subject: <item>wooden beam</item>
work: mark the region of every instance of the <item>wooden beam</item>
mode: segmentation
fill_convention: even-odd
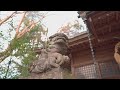
[[[105,35],[100,38],[99,37],[100,42],[102,42],[106,41],[111,40],[115,37],[119,37],[120,35],[120,31],[116,31],[118,32],[107,34]]]
[[[109,32],[111,32],[111,26],[109,26]]]
[[[103,31],[108,28],[112,29],[112,31],[111,30],[109,31],[109,29],[108,30],[106,30],[106,33],[112,32],[113,30],[112,28],[116,28],[116,27],[113,27],[113,25],[114,25],[118,27],[118,26],[120,23],[117,22],[115,22],[108,25],[104,26],[98,29],[97,35],[99,32]],[[107,32],[108,31],[108,32]]]
[[[97,18],[102,15],[106,13],[109,13],[111,11],[96,11],[92,14],[88,16],[94,18]]]
[[[119,17],[119,11],[116,11],[116,21],[118,21]]]

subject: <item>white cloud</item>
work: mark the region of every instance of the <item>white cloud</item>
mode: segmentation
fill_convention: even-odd
[[[49,31],[48,32],[48,36],[49,36],[57,32],[57,31],[62,25],[68,23],[66,22],[70,22],[74,20],[78,20],[77,15],[78,17],[78,15],[77,11],[53,11],[48,14],[52,14],[49,16],[49,15],[44,19],[43,23],[47,26]]]

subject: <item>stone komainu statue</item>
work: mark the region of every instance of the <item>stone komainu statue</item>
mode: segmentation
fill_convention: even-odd
[[[55,68],[58,68],[64,66],[65,63],[70,63],[70,59],[67,55],[68,51],[68,38],[65,34],[61,33],[57,33],[49,37],[50,41],[49,47],[47,49],[43,49],[42,48],[41,53],[38,60],[36,60],[30,65],[29,72],[32,73],[37,73],[35,74],[40,73],[44,73],[51,70]]]
[[[118,42],[115,46],[115,50],[114,57],[117,63],[120,65],[120,42]]]

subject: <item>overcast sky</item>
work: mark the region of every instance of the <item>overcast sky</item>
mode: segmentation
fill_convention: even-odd
[[[48,27],[49,33],[48,31],[48,36],[49,36],[57,32],[58,28],[60,28],[62,25],[75,20],[79,20],[83,25],[83,23],[81,19],[78,19],[77,15],[78,17],[78,15],[77,11],[54,11],[50,12],[51,15],[45,18],[43,22],[44,22],[44,24]]]
[[[42,22],[48,29],[48,37],[56,33],[61,26],[67,24],[69,22],[76,21],[74,20],[79,20],[80,24],[83,24],[81,25],[85,26],[81,18],[78,18],[78,14],[77,11],[50,11],[46,17],[42,20]],[[13,11],[1,11],[0,14],[0,19],[2,19],[10,15]],[[6,24],[2,24],[4,25],[0,26],[0,31],[2,30],[5,36],[6,35],[8,34],[7,29],[9,29],[9,28]],[[13,19],[15,26],[18,25],[21,18],[21,14],[18,14],[17,16],[13,18]],[[4,41],[4,48],[8,48],[7,47],[8,42],[6,41]],[[11,33],[13,34],[12,37],[14,37],[15,33],[15,31]],[[44,13],[49,12],[47,11],[40,11]],[[42,37],[43,39],[46,37]],[[2,40],[1,38],[0,41]]]
[[[42,20],[44,21],[42,21],[45,26],[46,24],[46,26],[48,29],[48,37],[51,35],[55,34],[61,26],[66,24],[67,23],[75,20],[79,20],[79,21],[84,27],[84,24],[82,20],[83,19],[81,19],[77,17],[78,15],[77,11],[50,11],[47,16],[47,17]],[[0,13],[0,18],[3,18],[1,19],[5,18],[5,17],[10,15],[13,11],[0,11],[3,13]],[[8,34],[7,30],[5,29],[9,29],[8,28],[6,24],[2,24],[4,25],[0,26],[0,32],[2,30],[4,34],[4,35]],[[19,21],[21,17],[21,15],[16,15],[18,16],[13,18],[15,19],[12,19],[16,21],[14,21],[15,23],[14,24],[18,25]],[[6,43],[5,47],[7,47],[7,41],[4,41],[4,43]],[[12,32],[13,35],[12,36],[14,37],[15,32]],[[47,11],[41,11],[44,12],[49,12]]]
[[[49,36],[57,32],[57,31],[62,25],[75,20],[79,20],[82,25],[83,23],[81,19],[78,19],[77,15],[78,17],[78,15],[77,11],[50,11],[45,19],[44,18],[42,22],[46,25],[47,28],[48,26],[48,36]],[[7,11],[9,12],[5,11],[2,11],[2,15],[0,15],[0,18],[6,17],[6,15],[10,15],[13,11]],[[21,16],[20,15],[16,15],[18,16],[14,18],[14,20],[17,19],[19,20],[21,18],[17,18]],[[0,27],[3,31],[4,28],[4,30],[8,27],[4,27],[4,25],[1,27]],[[14,23],[16,24],[20,23],[18,22]],[[46,11],[41,11],[44,12],[48,12]]]
[[[78,15],[77,11],[51,11],[47,17],[43,20],[43,24],[45,24],[48,29],[48,36],[55,34],[61,26],[67,23],[75,20],[79,20],[79,21],[84,27],[84,22],[83,24],[82,19],[78,19],[77,15],[78,17]],[[9,11],[7,12],[2,11],[2,15],[0,15],[0,19],[10,15],[12,12]],[[5,31],[7,30],[5,29],[8,29],[7,25],[3,25],[1,26],[0,27],[0,32],[1,30],[5,33],[9,33]],[[7,40],[6,42],[1,39],[0,39],[4,44],[4,48],[7,48],[8,44]],[[15,33],[16,32],[13,32],[13,38]],[[15,24],[19,23],[20,22],[15,22]],[[19,19],[17,17],[14,18]],[[3,63],[5,63],[4,61]]]

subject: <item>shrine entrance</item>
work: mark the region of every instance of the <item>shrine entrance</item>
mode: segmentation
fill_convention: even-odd
[[[119,42],[119,40],[113,39],[111,39],[101,42],[98,43],[96,40],[93,36],[89,39],[88,40],[88,35],[87,31],[77,37],[75,37],[70,40],[69,41],[69,45],[71,53],[72,58],[71,59],[71,64],[72,72],[75,77],[75,78],[80,79],[113,79],[120,79],[120,70],[119,66],[114,57],[114,49],[117,42]],[[91,45],[92,45],[90,48],[90,40],[91,38]],[[94,63],[98,62],[97,63],[97,64]]]
[[[89,12],[83,11],[79,13],[80,15],[86,23],[87,27],[88,27],[88,31],[85,32],[80,35],[69,40],[69,46],[71,53],[72,58],[71,59],[71,66],[73,75],[78,79],[111,79],[113,78],[120,79],[120,69],[116,61],[115,62],[114,53],[115,52],[114,49],[117,42],[118,44],[119,40],[116,40],[115,37],[119,37],[120,33],[120,12],[118,11],[93,11]]]
[[[119,76],[120,74],[120,70],[117,64],[114,60],[109,60],[111,61],[102,62],[98,63],[99,66],[101,79],[105,79],[110,78],[111,79],[112,78],[116,78],[116,79],[120,78]],[[95,71],[95,65],[93,64],[90,64],[86,65],[75,68],[75,77],[79,79],[96,79],[97,77]]]

